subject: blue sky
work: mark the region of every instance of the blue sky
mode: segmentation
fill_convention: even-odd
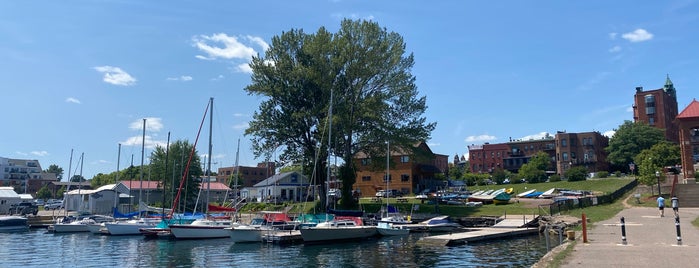
[[[237,139],[241,140],[239,164],[252,165],[265,160],[252,157],[249,139],[242,133],[261,100],[242,91],[250,82],[248,63],[252,55],[263,54],[272,37],[294,28],[312,33],[322,26],[335,33],[342,18],[369,19],[404,37],[408,51],[416,57],[413,71],[420,94],[427,96],[428,111],[424,116],[438,124],[428,143],[434,152],[447,155],[468,154],[467,145],[540,137],[543,133],[596,131],[607,133],[633,117],[631,110],[636,85],[649,89],[661,88],[668,73],[676,86],[680,111],[696,97],[699,42],[699,4],[695,1],[421,1],[164,1],[118,0],[110,1],[0,1],[0,78],[2,91],[0,149],[1,157],[39,160],[44,169],[55,163],[68,171],[71,149],[74,153],[71,174],[81,173],[76,162],[82,152],[85,156],[82,174],[89,179],[96,174],[116,171],[118,144],[122,144],[120,169],[127,167],[133,155],[134,164],[140,164],[142,118],[147,118],[146,156],[156,144],[164,144],[170,131],[173,140],[186,139],[193,142],[209,97],[214,97],[213,168],[235,165]],[[197,150],[204,155],[207,151],[207,129]]]

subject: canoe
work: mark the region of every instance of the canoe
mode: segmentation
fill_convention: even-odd
[[[525,197],[527,195],[532,193],[536,191],[536,189],[531,189],[533,190],[529,190],[516,195],[518,197]]]

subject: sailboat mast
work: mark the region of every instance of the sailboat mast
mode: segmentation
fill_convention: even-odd
[[[170,136],[170,132],[168,132],[168,135],[166,149],[166,155],[164,173],[162,179],[162,201],[161,205],[162,207],[162,211],[161,213],[163,220],[165,216],[165,203],[166,199],[165,198],[167,176],[169,157],[169,148]]]
[[[70,191],[71,181],[71,175],[72,163],[73,153],[73,149],[71,149],[70,160],[69,160],[68,179],[68,186],[66,190],[64,193],[63,201],[64,207],[64,215],[67,215],[67,209],[65,209],[66,203],[66,198],[65,193],[68,193],[66,192]]]
[[[390,141],[386,140],[387,148],[386,154],[387,152],[386,161],[386,178],[385,176],[386,182],[386,189],[385,191],[387,207],[386,206],[387,217],[388,215],[388,211],[389,199],[388,201],[389,193],[390,173],[389,169],[390,165]]]
[[[116,187],[118,183],[119,179],[120,167],[120,157],[121,149],[121,145],[119,142],[118,147],[118,153],[117,166],[117,170],[115,178],[114,197],[114,201],[113,212],[115,212],[117,208],[118,198],[119,194]]]
[[[78,190],[78,195],[80,199],[78,211],[78,213],[80,213],[83,207],[83,198],[80,192],[82,187],[82,181],[83,177],[82,176],[84,157],[84,151],[81,155],[80,160],[81,158],[80,169],[79,183]]]
[[[332,126],[333,108],[333,91],[331,87],[330,92],[330,97],[328,117],[329,122],[328,123],[328,135],[327,162],[326,160],[327,166],[327,175],[325,185],[325,192],[326,208],[326,212],[329,207],[329,199],[327,195],[330,181],[331,179],[330,161],[331,149]]]
[[[210,121],[209,134],[208,157],[207,172],[207,183],[206,204],[206,208],[205,212],[208,213],[208,207],[210,195],[211,170],[212,148],[212,135],[213,113],[213,101],[214,97],[210,98],[210,108],[209,117]]]
[[[239,154],[240,142],[240,138],[238,138],[238,141],[236,155],[236,160],[235,164],[236,168],[234,187],[235,193],[234,192],[235,200],[234,204],[237,206],[238,198],[238,188],[239,168]]]
[[[143,121],[143,125],[142,144],[141,159],[140,174],[139,179],[140,183],[139,196],[138,200],[139,202],[139,206],[142,201],[143,178],[143,170],[144,160],[145,140],[146,119],[144,117]],[[140,212],[140,208],[139,207],[139,212]]]

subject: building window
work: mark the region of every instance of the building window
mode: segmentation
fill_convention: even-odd
[[[656,108],[655,102],[655,98],[653,95],[649,94],[645,96],[644,95],[646,110],[646,114],[649,115],[655,114],[655,106]]]
[[[655,125],[655,121],[654,117],[650,117],[648,118],[649,120],[649,125],[653,126]]]
[[[388,181],[391,181],[391,174],[388,174]],[[386,175],[383,175],[383,181],[386,182]]]
[[[401,156],[400,158],[400,162],[403,163],[408,163],[409,161],[409,156]]]
[[[361,162],[362,166],[366,166],[370,164],[371,162],[370,158],[365,158],[361,159]]]
[[[402,174],[401,176],[401,180],[402,182],[406,182],[409,181],[410,176],[407,174]]]
[[[567,140],[565,139],[561,139],[561,146],[563,147],[567,147]]]
[[[371,181],[371,176],[362,176],[362,181],[366,182]]]
[[[576,156],[575,152],[571,152],[571,158],[574,159],[576,158]]]
[[[568,153],[566,152],[565,151],[562,155],[563,159],[561,160],[565,161],[568,161]]]

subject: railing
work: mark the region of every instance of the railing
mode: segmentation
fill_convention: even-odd
[[[638,180],[633,180],[628,184],[612,193],[604,195],[592,197],[586,197],[575,199],[558,200],[551,204],[547,205],[539,205],[539,210],[541,215],[546,215],[541,212],[549,212],[549,215],[559,214],[564,211],[592,206],[602,204],[606,204],[611,203],[620,198],[626,193],[638,185]]]

